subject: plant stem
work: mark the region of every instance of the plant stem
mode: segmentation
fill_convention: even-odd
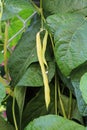
[[[5,35],[4,48],[4,63],[6,76],[7,81],[9,81],[9,75],[7,67],[7,59],[8,61],[7,54],[7,50],[8,38],[8,30],[9,22],[6,22],[5,29]]]
[[[47,22],[46,21],[43,14],[42,4],[42,0],[40,0],[40,9],[37,5],[36,7],[35,3],[31,0],[30,1],[37,11],[41,16],[41,27],[43,30],[43,22]]]
[[[60,87],[59,82],[58,80],[58,90],[59,100],[61,108],[64,118],[67,118],[64,107],[61,97]]]
[[[40,8],[38,8],[39,13],[41,16],[41,27],[43,30],[43,22],[45,22],[45,19],[43,13],[42,4],[42,0],[40,0]]]
[[[54,43],[52,37],[52,36],[53,35],[49,34],[50,35],[50,39],[52,44],[53,51],[54,53]]]
[[[18,130],[16,119],[15,114],[15,97],[13,97],[13,102],[12,107],[13,117],[15,128],[15,130]]]
[[[35,4],[32,0],[30,0],[31,3],[34,7],[39,14],[40,12],[40,8],[37,6]]]
[[[40,8],[42,8],[42,0],[40,0]]]
[[[10,96],[11,95],[7,95],[3,100],[2,102],[6,102],[6,101]]]
[[[70,95],[69,106],[69,110],[68,119],[70,119],[72,106],[72,92],[70,90]]]
[[[1,19],[0,21],[0,40],[2,36],[1,35],[2,34],[1,27]]]
[[[57,112],[57,106],[58,104],[57,103],[58,100],[57,100],[57,88],[58,86],[57,86],[57,75],[55,74],[55,114],[57,115],[59,113]],[[56,73],[56,72],[55,72]]]

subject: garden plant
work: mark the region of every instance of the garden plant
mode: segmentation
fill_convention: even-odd
[[[87,121],[87,0],[23,0],[0,0],[0,130],[87,130]],[[5,116],[2,114],[5,113]]]

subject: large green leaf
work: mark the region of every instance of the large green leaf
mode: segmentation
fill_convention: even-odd
[[[18,83],[17,85],[20,86],[24,86],[22,85],[27,86],[43,86],[43,80],[42,76],[41,69],[38,63],[33,63],[35,64],[31,64],[21,79]],[[49,82],[51,81],[54,75],[55,71],[55,66],[54,62],[48,62],[48,70],[47,70]]]
[[[61,14],[56,13],[58,14],[51,15],[47,17],[46,22],[47,20],[47,24],[48,26],[50,31],[54,34],[55,34],[55,33],[59,28],[60,30],[60,25],[62,29],[62,25],[64,27],[66,27],[66,31],[68,31],[70,29],[73,34],[72,30],[73,31],[76,30],[82,23],[83,21],[84,23],[85,17],[84,16],[77,14],[65,13],[63,14],[59,13]]]
[[[25,25],[23,23],[23,21],[22,21],[16,17],[15,17],[11,19],[9,25],[9,29],[8,27],[9,34],[8,35],[10,43],[9,45],[12,47],[14,45],[15,46],[20,38],[22,34],[24,31],[25,30],[22,31],[20,31],[22,32],[18,35],[11,41],[10,40],[15,34],[17,34],[18,31],[22,29]],[[22,19],[25,21],[30,15],[31,17],[31,15],[33,12],[33,10],[29,8],[27,9],[25,9],[19,13],[19,15],[21,18]],[[26,24],[26,29],[29,24],[29,20]]]
[[[31,121],[36,118],[40,116],[45,115],[49,113],[50,114],[54,114],[55,112],[55,95],[54,86],[51,86],[50,84],[51,94],[51,102],[48,110],[47,112],[44,100],[44,91],[41,87],[41,89],[32,100],[31,98],[31,101],[29,101],[24,110],[23,114],[23,118],[22,123],[23,121],[22,125],[23,124],[22,128],[23,128]],[[73,99],[72,100],[71,110],[72,110],[70,114],[70,119],[74,119],[78,121],[83,124],[83,120],[82,117],[79,112],[77,106],[76,101],[77,100]],[[61,98],[63,103],[65,112],[68,117],[69,111],[69,104],[70,100],[69,97],[66,96],[61,94]],[[59,99],[58,101],[58,113],[62,115],[63,115],[60,104]]]
[[[22,0],[14,0],[16,1],[12,0],[5,0],[4,3],[5,1],[4,6],[3,12],[2,21],[5,20],[9,19],[15,16],[21,11],[25,9],[28,9],[31,10],[29,9],[33,10],[34,10],[34,9],[28,1]]]
[[[0,119],[0,130],[15,130],[15,128],[11,125],[9,124],[11,123],[6,122],[1,116]]]
[[[58,74],[64,84],[64,86],[66,86],[71,92],[72,90],[73,95],[74,93],[74,89],[70,79],[70,77],[67,77],[63,75],[57,65],[58,73]]]
[[[50,87],[51,91],[51,102],[48,110],[47,112],[44,98],[44,90],[42,87],[41,89],[36,95],[36,96],[29,101],[24,110],[23,115],[23,119],[22,121],[23,123],[22,122],[23,126],[22,125],[23,129],[28,123],[34,119],[39,117],[40,116],[48,114],[46,113],[54,114],[55,112],[55,103],[54,98],[55,100],[54,96],[55,98],[54,90],[54,86],[52,86]]]
[[[59,130],[57,129],[62,130],[85,130],[85,127],[78,124],[72,121],[66,119],[60,116],[54,115],[46,115],[48,116],[43,116],[37,119],[36,119],[27,126],[24,130]]]
[[[83,118],[79,111],[77,104],[77,103],[76,99],[72,98],[71,105],[70,107],[70,97],[69,97],[65,95],[61,94],[61,98],[64,108],[67,118],[68,116],[70,120],[71,119],[72,119],[77,121],[81,123],[81,124],[85,124],[83,122]],[[60,102],[58,99],[58,109],[60,114],[63,115],[63,112],[61,108]],[[70,108],[71,106],[71,110],[70,112]]]
[[[14,122],[13,111],[12,106],[13,108],[13,97],[9,96],[7,99],[6,104],[6,114],[8,122],[9,122],[14,126],[15,126]],[[16,101],[15,102],[14,107],[15,119],[17,123],[18,129],[20,126],[20,117],[18,105]]]
[[[81,77],[80,84],[80,88],[82,95],[83,99],[87,105],[87,73],[86,73]]]
[[[76,121],[81,124],[84,125],[84,122],[83,117],[80,113],[76,102],[76,105],[73,111],[72,110],[72,114],[71,119]]]
[[[86,35],[87,31],[87,23],[86,18],[80,15],[74,14],[67,14],[61,15],[55,14],[57,15],[53,15],[49,17],[48,17],[47,21],[49,26],[54,33],[55,50],[55,55],[56,61],[62,73],[67,76],[70,75],[71,71],[83,63],[87,60],[87,42],[86,44],[87,39]],[[56,20],[56,24],[55,22]]]
[[[82,65],[77,68],[73,71],[72,72],[70,78],[71,76],[71,81],[73,85],[75,91],[76,99],[77,97],[78,108],[80,112],[83,116],[87,115],[87,105],[84,100],[82,94],[81,90],[80,89],[80,80],[83,75],[84,75],[87,70],[87,63],[86,63]]]
[[[86,15],[87,13],[87,0],[44,0],[43,3],[43,7],[46,13],[52,14],[56,13],[60,13],[73,12],[81,13]]]
[[[36,33],[39,31],[40,27],[40,20],[34,20],[34,21],[30,26],[28,30],[24,33],[17,46],[9,60],[8,65],[10,73],[12,80],[12,86],[16,86],[15,85],[19,86],[19,85],[22,86],[26,86],[26,85],[30,86],[35,85],[39,86],[43,84],[42,81],[42,77],[40,77],[39,73],[41,73],[40,70],[39,65],[38,68],[35,67],[35,64],[33,67],[29,66],[33,63],[38,62],[37,54],[36,49]],[[47,74],[50,74],[49,78],[50,82],[54,74],[54,66],[52,62],[49,65],[49,70],[47,70],[51,72]],[[53,59],[51,57],[50,51],[49,47],[51,46],[46,47],[48,48],[46,52],[46,57],[47,61],[52,61]],[[38,81],[37,80],[36,78],[37,78],[38,78]],[[35,73],[36,75],[36,76],[35,78]],[[52,66],[52,70],[51,68]],[[35,70],[37,69],[37,71]],[[39,81],[41,82],[37,82]],[[18,82],[18,85],[17,84]]]
[[[22,115],[24,104],[25,99],[26,87],[20,87],[16,86],[14,90],[14,94],[18,105],[20,117],[20,124],[19,122],[20,126],[19,126],[21,130],[21,127]]]
[[[36,62],[38,60],[37,57],[36,48],[35,37],[37,32],[39,31],[40,27],[40,20],[35,20],[29,28],[23,35],[18,43],[17,47],[16,48],[12,54],[9,60],[8,65],[10,73],[12,80],[12,85],[15,86],[19,80],[20,80],[23,75],[27,70],[27,69],[32,62]]]

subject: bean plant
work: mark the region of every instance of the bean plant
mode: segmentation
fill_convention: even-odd
[[[87,122],[87,58],[87,0],[23,0],[0,0],[0,130],[76,130],[86,130]],[[3,112],[5,112],[6,116],[3,116]]]

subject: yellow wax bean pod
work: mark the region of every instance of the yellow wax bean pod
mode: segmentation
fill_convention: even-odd
[[[50,101],[50,89],[48,81],[48,79],[45,68],[43,58],[43,49],[41,44],[40,33],[39,31],[36,36],[36,42],[37,54],[39,62],[40,65],[43,78],[44,88],[45,96],[45,100],[47,111],[48,109],[48,108]]]
[[[47,69],[48,67],[45,57],[45,53],[47,44],[48,33],[47,29],[46,31],[43,39],[43,59],[45,66],[46,64]]]

